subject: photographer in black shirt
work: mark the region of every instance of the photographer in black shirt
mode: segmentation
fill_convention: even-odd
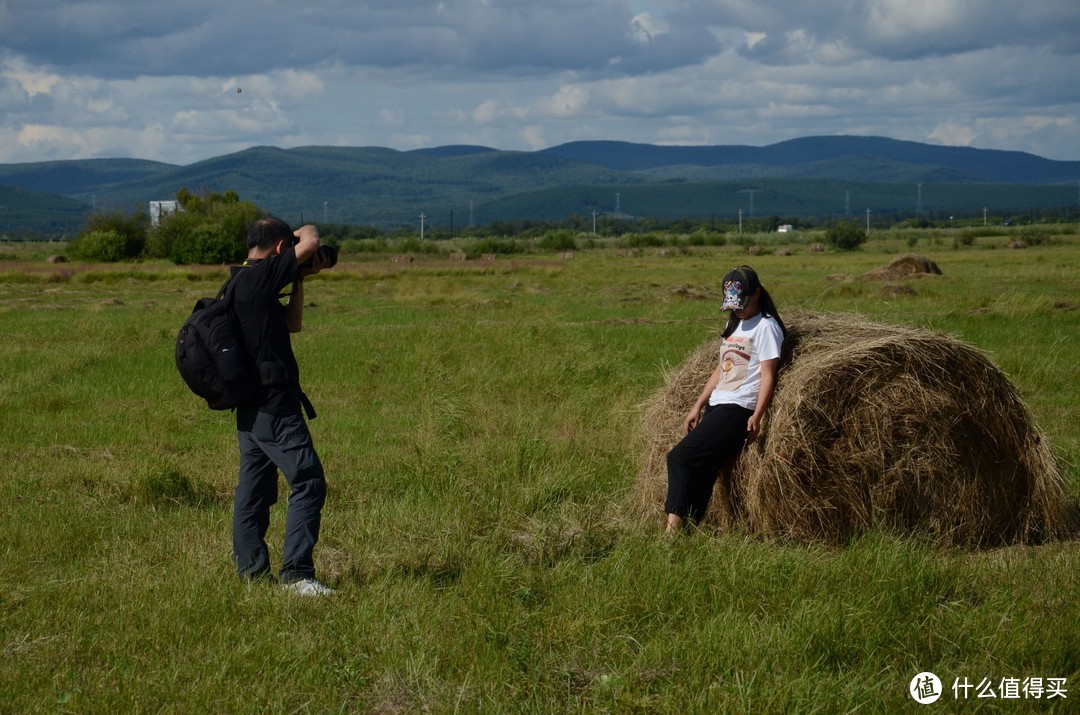
[[[324,473],[304,417],[315,418],[314,410],[300,386],[298,365],[292,349],[290,334],[302,330],[304,279],[329,265],[324,252],[320,252],[317,228],[308,224],[295,231],[282,221],[271,217],[258,220],[248,232],[248,256],[242,267],[233,267],[233,300],[249,352],[256,359],[262,384],[254,401],[236,409],[240,457],[239,477],[234,500],[233,546],[235,562],[240,576],[251,579],[270,575],[269,552],[264,539],[269,526],[270,508],[278,499],[278,468],[284,475],[290,488],[283,559],[279,577],[286,589],[301,595],[330,595],[334,591],[315,578],[313,551],[319,537],[321,511],[327,494]],[[282,291],[292,285],[286,306],[281,303]]]

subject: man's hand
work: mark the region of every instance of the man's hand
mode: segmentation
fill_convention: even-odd
[[[295,247],[295,252],[297,263],[302,264],[309,258],[315,254],[320,244],[318,231],[314,225],[305,225],[294,231],[297,241]]]

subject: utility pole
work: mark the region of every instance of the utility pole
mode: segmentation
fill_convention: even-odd
[[[594,236],[596,233],[596,218],[598,213],[595,209],[592,212],[592,232]]]
[[[420,219],[420,240],[422,241],[424,238],[424,221],[426,217],[422,211],[419,217]]]
[[[866,212],[866,230],[868,234],[870,231],[870,223],[871,209],[867,207]]]
[[[986,226],[987,224],[987,213],[988,209],[984,206],[983,213],[983,220],[984,218],[983,225]]]
[[[739,232],[741,235],[743,228],[743,222],[742,218],[743,214],[743,209],[739,207],[738,211],[739,223]]]
[[[324,224],[328,223],[328,202],[324,200],[323,209],[323,220]]]

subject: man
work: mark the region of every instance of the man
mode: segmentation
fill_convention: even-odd
[[[290,334],[302,330],[304,276],[316,274],[324,265],[317,254],[319,235],[315,227],[307,224],[294,232],[284,221],[271,217],[258,220],[248,232],[248,256],[242,267],[234,267],[232,285],[233,304],[249,350],[259,367],[261,386],[254,401],[236,409],[240,457],[239,477],[234,500],[233,549],[239,576],[252,580],[270,576],[269,553],[264,539],[269,526],[270,508],[278,499],[278,468],[284,475],[290,488],[283,559],[278,578],[287,590],[305,596],[331,595],[334,591],[315,578],[313,551],[319,536],[321,512],[327,494],[323,471],[302,411],[314,419],[314,410],[300,386],[298,366],[291,345]],[[290,283],[293,287],[285,307],[278,297]]]

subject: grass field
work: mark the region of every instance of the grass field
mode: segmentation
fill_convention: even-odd
[[[667,539],[628,508],[641,450],[638,427],[642,403],[721,322],[714,293],[725,270],[744,261],[755,265],[781,310],[856,311],[883,322],[910,323],[947,332],[985,350],[1019,387],[1060,461],[1073,504],[1080,502],[1080,422],[1077,411],[1080,316],[1080,238],[1068,233],[1026,250],[1004,250],[1007,237],[986,237],[955,250],[947,240],[915,248],[938,262],[945,275],[908,281],[915,293],[885,299],[880,283],[828,281],[825,275],[862,273],[909,249],[902,239],[873,239],[859,252],[748,256],[737,246],[679,252],[588,250],[569,260],[538,256],[496,261],[391,263],[384,258],[344,263],[307,286],[306,330],[294,340],[308,391],[321,415],[311,426],[331,484],[316,561],[320,576],[340,593],[315,602],[235,579],[230,562],[231,495],[237,459],[231,414],[211,412],[184,387],[172,364],[175,333],[197,298],[215,292],[225,271],[149,265],[48,267],[31,248],[0,263],[0,458],[4,468],[0,573],[0,711],[9,712],[915,712],[907,685],[922,670],[938,674],[946,694],[930,709],[1069,712],[1080,697],[1080,541],[976,552],[946,551],[918,541],[870,533],[839,549],[767,541],[741,534]],[[1003,698],[1009,683],[1031,678],[1066,679],[1067,698]],[[285,504],[275,506],[269,542],[279,563]],[[952,691],[963,682],[992,684],[996,700]]]

